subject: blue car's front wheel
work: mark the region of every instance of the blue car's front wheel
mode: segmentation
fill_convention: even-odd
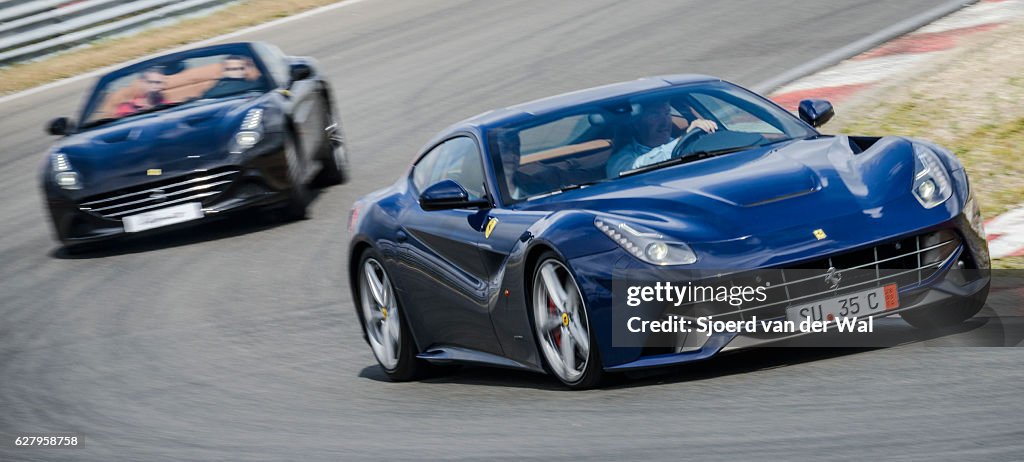
[[[420,378],[429,367],[417,357],[413,341],[389,276],[376,252],[371,249],[366,251],[361,261],[359,279],[359,298],[360,316],[367,339],[376,358],[386,374],[391,380],[404,381]]]
[[[534,272],[531,309],[536,339],[549,371],[565,384],[573,388],[589,388],[597,385],[602,377],[602,367],[589,323],[584,300],[576,282],[568,268],[555,254],[550,252],[542,255]]]

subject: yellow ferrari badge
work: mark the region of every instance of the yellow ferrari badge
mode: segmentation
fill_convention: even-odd
[[[827,238],[827,236],[823,229],[817,229],[813,231],[813,235],[815,236],[817,240],[822,240],[826,238]]]
[[[569,317],[567,313],[562,313],[562,324],[567,327],[569,324]]]
[[[485,238],[489,238],[493,230],[499,221],[497,218],[491,217],[487,223],[485,229],[484,234],[485,232]]]
[[[149,176],[158,176],[162,175],[162,170],[160,169],[148,169],[145,173]]]

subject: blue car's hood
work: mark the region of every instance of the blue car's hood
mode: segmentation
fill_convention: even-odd
[[[164,177],[180,175],[220,162],[227,157],[231,140],[247,110],[258,104],[261,98],[237,98],[194,106],[187,106],[133,117],[71,135],[60,142],[56,148],[67,156],[73,166],[80,174],[88,192],[95,193],[122,188],[153,180],[146,172],[151,169],[160,169]]]
[[[791,228],[829,222],[838,217],[861,216],[867,221],[881,217],[885,205],[896,199],[909,197],[914,167],[913,148],[909,141],[898,137],[884,138],[866,151],[854,154],[846,137],[825,137],[747,151],[654,171],[552,196],[523,204],[523,208],[530,210],[556,210],[573,209],[618,215],[691,242],[712,242],[770,235]]]

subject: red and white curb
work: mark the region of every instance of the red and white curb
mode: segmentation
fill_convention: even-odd
[[[809,98],[827,99],[834,103],[839,103],[891,77],[901,74],[918,65],[957,48],[965,37],[998,28],[1010,22],[1024,17],[1024,0],[984,0],[978,3],[935,21],[909,34],[896,38],[844,61],[832,67],[794,81],[773,92],[770,97],[785,108],[795,110],[801,100]],[[1024,204],[991,220],[986,222],[991,258],[1024,256]]]
[[[1024,204],[985,223],[991,258],[998,258],[1020,256],[1024,256]]]

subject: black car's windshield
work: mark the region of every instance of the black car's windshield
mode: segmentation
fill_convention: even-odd
[[[157,112],[188,103],[218,100],[252,92],[264,92],[270,90],[270,83],[248,53],[216,53],[177,59],[169,59],[133,69],[117,71],[101,80],[91,97],[81,120],[83,127],[94,126],[141,114]]]
[[[743,89],[724,82],[709,82],[580,106],[559,113],[489,130],[487,136],[492,158],[505,183],[500,186],[513,202],[543,196],[597,182],[617,181],[620,177],[798,138],[816,136],[815,132],[792,115]]]

